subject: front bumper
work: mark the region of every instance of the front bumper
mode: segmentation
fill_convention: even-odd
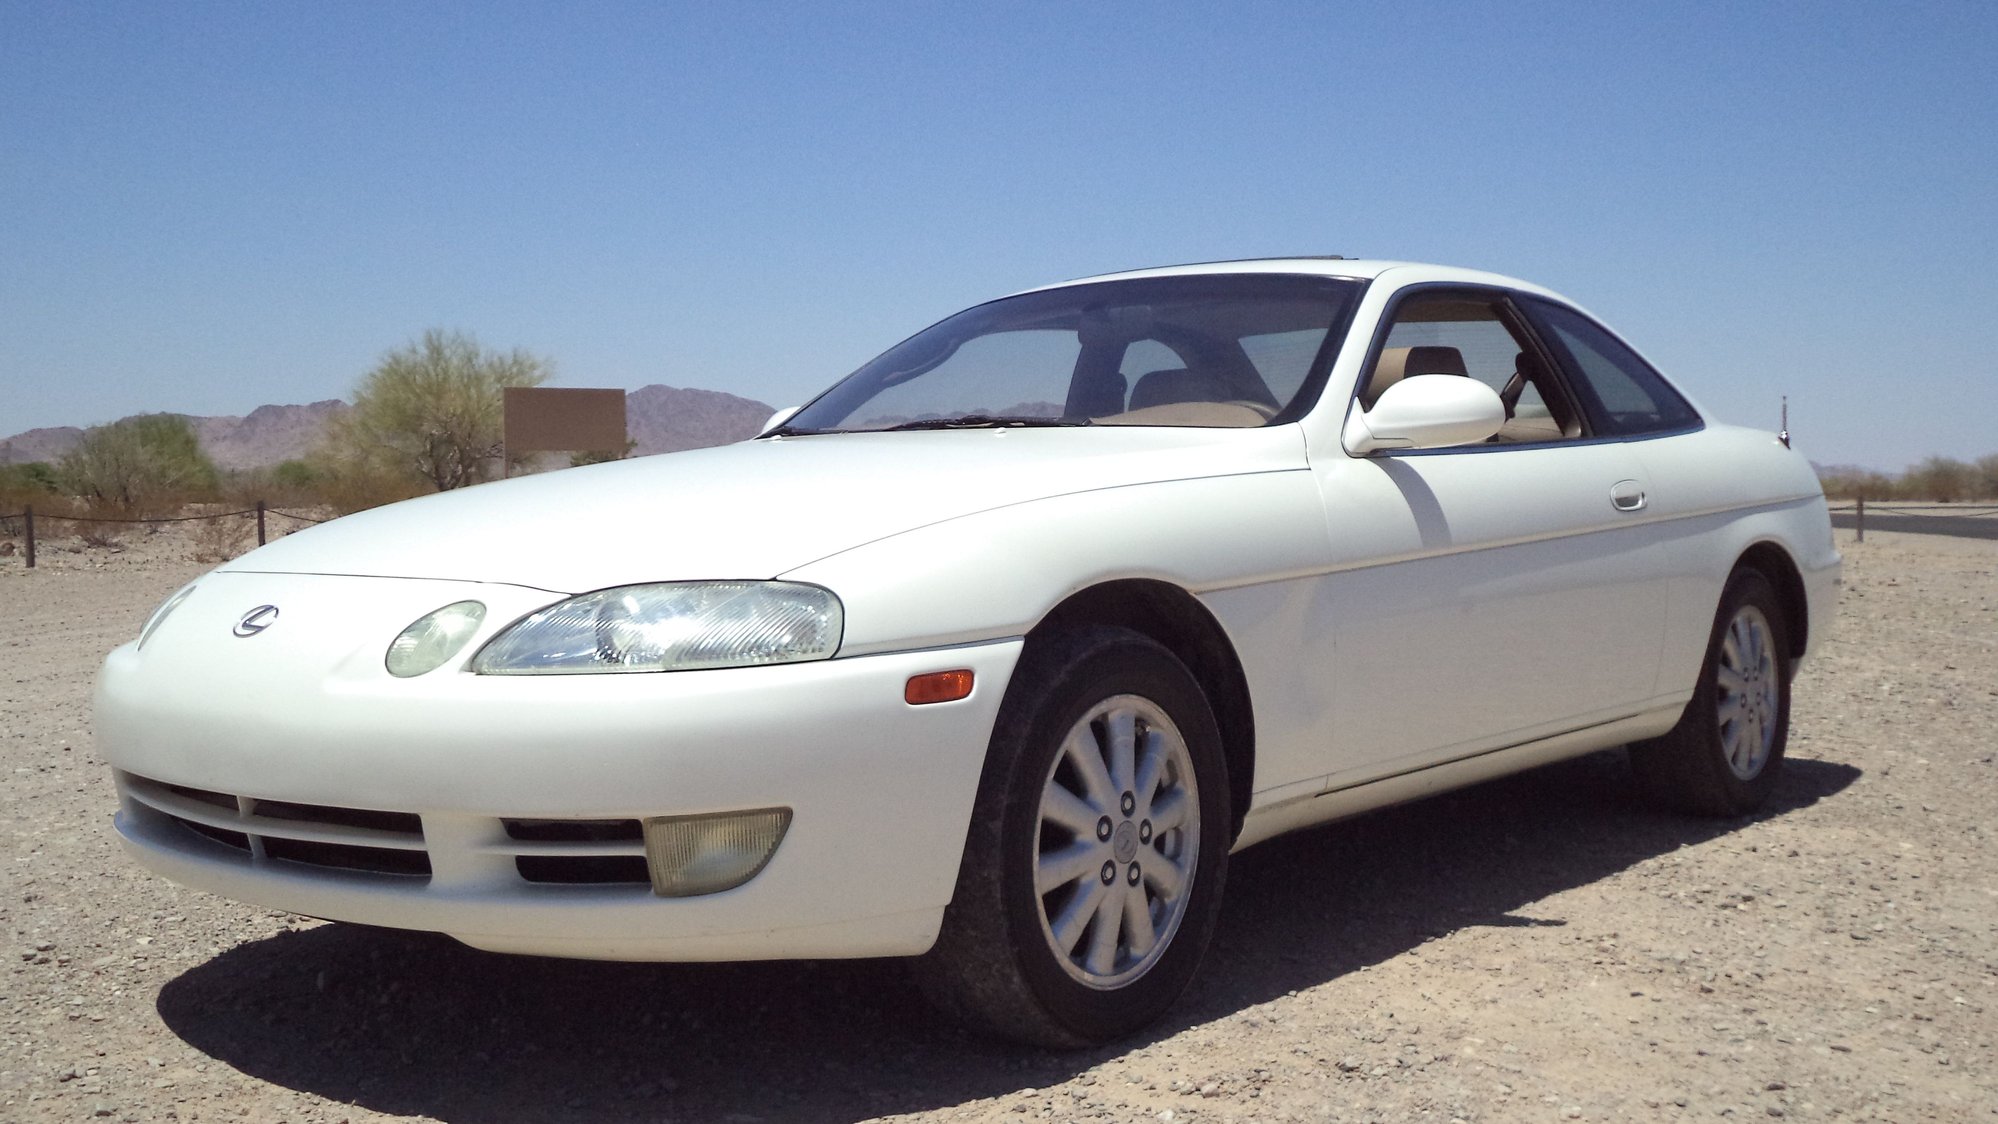
[[[115,823],[125,847],[145,866],[177,882],[250,903],[325,918],[447,933],[475,947],[537,954],[646,961],[914,955],[931,945],[954,885],[990,730],[1021,645],[1018,640],[771,667],[644,675],[485,677],[445,670],[409,681],[364,675],[327,676],[309,688],[262,680],[250,665],[203,670],[127,645],[110,656],[98,687],[98,744],[116,772],[122,804]],[[792,808],[791,828],[766,867],[744,886],[699,898],[657,898],[647,884],[548,883],[523,877],[520,856],[560,854],[565,844],[519,839],[506,821],[611,821],[768,807]],[[901,696],[910,675],[962,666],[976,673],[974,694],[959,702],[912,707]],[[416,849],[428,873],[351,868],[343,854]],[[583,844],[582,850],[642,854],[642,848]]]

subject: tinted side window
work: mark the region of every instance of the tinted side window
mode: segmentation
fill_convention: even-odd
[[[1533,345],[1514,329],[1525,327],[1500,294],[1466,290],[1420,292],[1402,299],[1393,309],[1389,330],[1359,393],[1360,407],[1371,410],[1387,388],[1404,378],[1424,374],[1462,375],[1489,385],[1505,407],[1505,421],[1490,442],[1503,445],[1539,443],[1581,437],[1584,431],[1570,399],[1557,389]]]
[[[1532,313],[1565,356],[1584,393],[1592,397],[1608,433],[1631,434],[1675,430],[1699,425],[1701,420],[1690,404],[1667,384],[1641,357],[1597,324],[1571,309],[1543,301],[1528,301]]]

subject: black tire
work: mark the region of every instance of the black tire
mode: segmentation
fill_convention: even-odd
[[[1065,1048],[1109,1041],[1133,1033],[1158,1017],[1185,990],[1210,940],[1220,904],[1232,832],[1227,766],[1213,712],[1195,679],[1169,651],[1140,634],[1119,628],[1092,627],[1030,642],[1002,703],[977,796],[955,893],[934,949],[916,962],[916,980],[935,1004],[975,1030],[1028,1044]],[[1110,716],[1136,712],[1135,730],[1160,730],[1162,741],[1139,743],[1140,762],[1151,744],[1168,745],[1174,731],[1185,754],[1160,752],[1177,763],[1155,790],[1162,824],[1174,789],[1181,794],[1173,808],[1197,807],[1197,822],[1158,831],[1134,818],[1154,806],[1132,801],[1129,790],[1116,797],[1123,818],[1095,842],[1044,821],[1044,792],[1056,784],[1083,784],[1063,746],[1072,731],[1090,731],[1088,745],[1107,745]],[[1161,917],[1169,923],[1140,957],[1140,937],[1123,938],[1141,924],[1123,913],[1109,930],[1114,953],[1095,962],[1124,968],[1091,976],[1090,952],[1063,957],[1054,934],[1063,905],[1084,901],[1138,901],[1146,931]],[[1040,893],[1034,880],[1038,863],[1060,851],[1101,847],[1108,881],[1097,892],[1094,873]],[[1182,869],[1189,878],[1169,902],[1153,879]],[[1086,949],[1098,935],[1099,921],[1090,921],[1078,945]],[[1100,918],[1109,905],[1075,910]],[[1167,722],[1152,727],[1143,716],[1162,714]],[[1131,710],[1133,698],[1155,709]],[[1170,870],[1137,867],[1155,861]]]
[[[1759,570],[1737,569],[1724,588],[1694,695],[1675,727],[1659,738],[1633,744],[1628,752],[1640,784],[1654,798],[1674,809],[1701,815],[1728,817],[1747,814],[1762,805],[1778,782],[1786,748],[1790,709],[1789,623],[1774,587]],[[1753,631],[1757,617],[1766,627],[1767,666],[1740,696],[1752,696],[1745,712],[1758,717],[1770,731],[1768,738],[1754,738],[1738,718],[1733,739],[1724,725],[1721,710],[1730,693],[1721,676],[1744,658],[1738,641],[1731,645],[1730,630],[1740,624]],[[1757,762],[1752,746],[1765,744]]]

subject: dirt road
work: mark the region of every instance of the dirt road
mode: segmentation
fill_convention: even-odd
[[[503,958],[434,938],[328,925],[237,905],[154,880],[123,858],[111,838],[112,786],[92,744],[87,703],[96,662],[199,567],[170,536],[147,536],[116,555],[49,544],[35,573],[0,557],[0,816],[8,839],[0,921],[10,943],[0,995],[0,1120],[510,1121],[1468,1121],[1757,1118],[1998,1121],[1998,543],[1871,531],[1849,560],[1836,634],[1797,686],[1791,762],[1773,806],[1753,820],[1715,824],[1662,815],[1636,801],[1619,754],[1604,755],[1270,843],[1237,856],[1217,948],[1171,1020],[1137,1041],[1074,1056],[1007,1049],[964,1036],[914,1002],[893,962],[648,967]]]

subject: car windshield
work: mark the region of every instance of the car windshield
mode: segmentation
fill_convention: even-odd
[[[1308,406],[1349,312],[1363,285],[1357,281],[1297,275],[1200,275],[1099,282],[1025,294],[974,307],[911,337],[850,375],[772,432],[791,435],[829,432],[1102,424],[1249,428],[1289,420]]]

